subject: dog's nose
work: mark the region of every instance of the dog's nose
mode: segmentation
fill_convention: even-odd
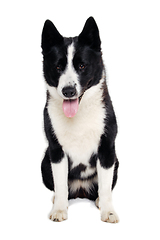
[[[63,95],[68,98],[70,98],[76,95],[76,88],[75,87],[67,86],[69,87],[64,87],[62,90]]]

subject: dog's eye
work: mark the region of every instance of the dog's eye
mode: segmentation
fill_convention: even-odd
[[[59,73],[62,69],[60,65],[57,65],[56,68],[56,69]]]
[[[80,70],[84,70],[85,69],[85,65],[84,64],[80,64],[79,67]]]

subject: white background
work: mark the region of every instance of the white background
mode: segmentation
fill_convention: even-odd
[[[57,239],[125,239],[160,239],[159,227],[160,219],[159,169],[160,155],[159,150],[160,128],[160,117],[159,112],[160,96],[160,10],[159,1],[138,0],[130,1],[126,0],[72,1],[53,0],[37,1],[5,1],[0,5],[0,111],[0,136],[1,140],[0,163],[0,231],[1,239]],[[67,37],[79,35],[86,20],[90,16],[94,17],[98,24],[102,41],[103,56],[107,71],[109,91],[113,102],[119,125],[119,133],[116,141],[117,153],[120,162],[119,177],[118,182],[113,194],[114,206],[120,218],[120,223],[116,225],[101,222],[99,210],[89,200],[74,200],[69,203],[68,220],[61,223],[53,223],[47,218],[52,206],[52,193],[42,185],[40,167],[41,161],[47,144],[43,132],[43,110],[45,103],[45,87],[42,75],[41,32],[45,19],[52,20],[62,35]]]

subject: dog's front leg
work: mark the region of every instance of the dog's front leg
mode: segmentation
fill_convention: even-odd
[[[50,214],[50,218],[51,220],[60,222],[67,219],[68,198],[68,160],[66,155],[64,153],[64,157],[59,161],[61,162],[55,163],[51,162],[52,172],[53,173],[54,187],[55,193],[54,204]]]
[[[112,187],[114,171],[115,152],[114,145],[115,144],[111,145],[107,138],[103,136],[102,135],[101,144],[99,148],[98,156],[99,158],[97,162],[98,185],[98,189],[99,199],[97,199],[96,204],[100,208],[101,214],[101,220],[105,222],[115,223],[119,222],[119,219],[113,207],[112,202]]]
[[[108,169],[104,169],[100,164],[99,160],[98,159],[97,166],[98,177],[99,193],[99,203],[97,204],[100,209],[101,213],[101,220],[105,222],[116,223],[120,220],[119,219],[113,207],[112,202],[112,194],[111,190],[113,178],[114,165]]]

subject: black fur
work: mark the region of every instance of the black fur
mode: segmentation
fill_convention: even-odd
[[[60,162],[64,155],[64,153],[61,146],[58,141],[55,134],[54,133],[48,113],[47,108],[47,104],[44,110],[44,126],[47,139],[49,143],[49,147],[48,150],[49,156],[51,160],[53,163],[57,163]]]
[[[53,191],[54,191],[54,185],[52,173],[50,160],[49,155],[49,149],[47,148],[44,158],[41,165],[41,169],[43,180],[43,182],[47,188]]]
[[[84,29],[78,37],[70,38],[63,38],[57,30],[53,24],[53,23],[48,20],[45,22],[42,34],[43,71],[46,82],[51,86],[57,87],[60,75],[64,72],[67,62],[67,57],[66,57],[68,45],[74,42],[76,50],[76,53],[73,60],[73,65],[79,76],[80,82],[82,87],[84,91],[94,85],[98,84],[102,76],[103,65],[100,48],[100,44],[99,33],[98,28],[93,18],[89,18],[85,25]],[[86,67],[82,70],[80,70],[79,66],[83,64]]]

